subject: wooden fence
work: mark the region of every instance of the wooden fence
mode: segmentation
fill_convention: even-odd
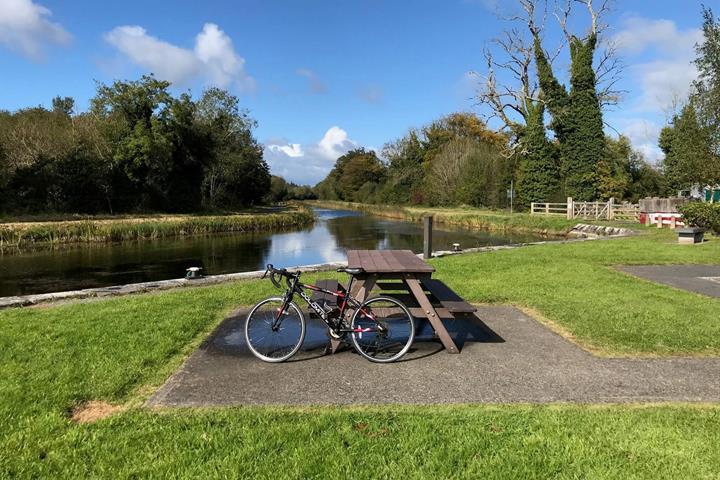
[[[639,221],[640,211],[639,204],[615,204],[613,199],[607,202],[576,202],[569,196],[567,202],[559,203],[543,202],[533,202],[531,205],[531,215],[550,215],[563,216],[569,219],[581,218],[586,219],[626,220],[631,221]]]

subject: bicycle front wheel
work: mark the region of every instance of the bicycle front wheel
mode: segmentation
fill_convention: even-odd
[[[283,298],[273,297],[259,303],[249,312],[245,325],[245,337],[247,345],[252,353],[258,358],[264,361],[273,363],[282,362],[290,358],[299,350],[303,343],[306,331],[305,319],[302,313],[295,303],[291,302],[281,311],[284,304]]]
[[[381,363],[389,363],[397,360],[407,353],[413,343],[415,331],[414,321],[412,316],[404,304],[395,299],[386,297],[378,297],[369,300],[356,310],[351,321],[351,340],[357,352],[370,361]]]

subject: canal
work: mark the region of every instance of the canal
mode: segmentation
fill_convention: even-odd
[[[258,270],[271,263],[278,267],[314,264],[344,260],[346,249],[407,249],[422,252],[422,225],[413,223],[376,217],[352,211],[316,209],[317,220],[313,226],[302,230],[271,233],[231,234],[187,237],[108,244],[89,244],[26,249],[6,249],[0,252],[0,297],[62,291],[177,278],[184,276],[185,269],[192,266],[202,267],[205,275]],[[453,243],[460,243],[463,248],[519,243],[538,240],[537,236],[528,235],[502,234],[448,227],[436,224],[433,234],[434,250],[450,250]]]

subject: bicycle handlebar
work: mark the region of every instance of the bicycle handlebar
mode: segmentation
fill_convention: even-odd
[[[296,272],[292,273],[283,268],[284,269],[277,269],[271,264],[266,265],[266,270],[262,278],[265,278],[269,273],[271,281],[276,288],[282,288],[280,281],[281,277],[285,277],[288,288],[292,287],[290,282],[292,278],[293,279],[299,278],[301,272]]]

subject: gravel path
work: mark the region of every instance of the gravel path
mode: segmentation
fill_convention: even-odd
[[[250,355],[243,343],[242,327],[245,312],[229,317],[149,401],[150,405],[189,406],[272,404],[483,403],[611,402],[720,401],[720,359],[607,359],[595,357],[567,341],[513,307],[480,307],[476,319],[448,322],[449,330],[463,350],[459,355],[446,354],[432,338],[426,325],[423,334],[405,361],[388,365],[371,364],[350,350],[324,356],[325,333],[318,321],[311,321],[304,348],[292,361],[282,364],[265,364]]]

